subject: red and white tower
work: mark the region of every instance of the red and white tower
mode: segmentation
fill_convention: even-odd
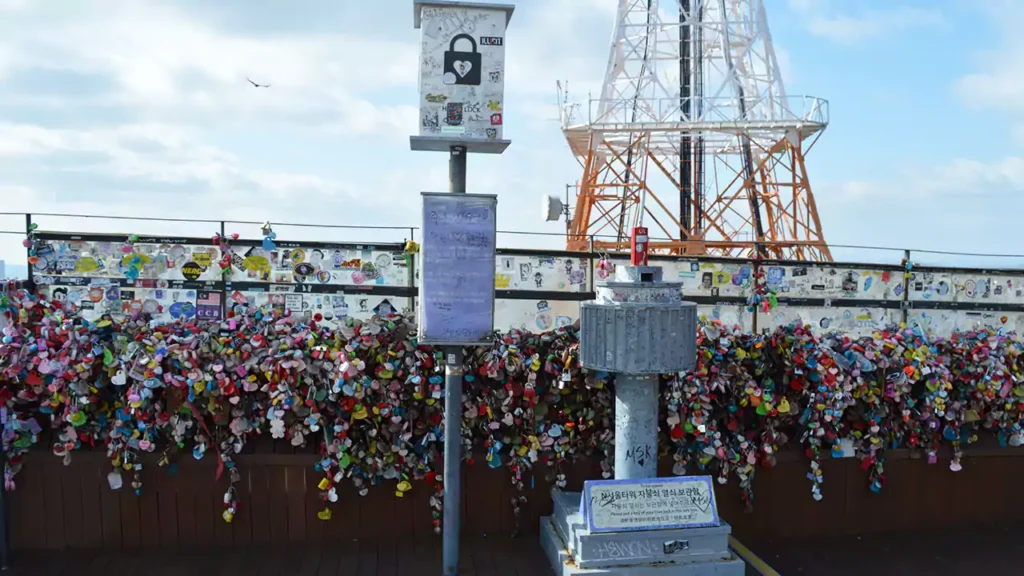
[[[784,88],[762,0],[620,0],[611,52],[600,97],[580,104],[563,100],[561,123],[568,143],[583,168],[567,232],[568,249],[588,250],[592,236],[597,249],[626,251],[632,228],[645,225],[651,229],[650,250],[664,253],[751,257],[756,251],[767,257],[806,260],[832,260],[821,228],[804,158],[828,124],[828,101],[813,97],[788,95]]]

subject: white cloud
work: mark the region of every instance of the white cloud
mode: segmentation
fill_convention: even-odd
[[[904,6],[896,6],[884,9],[866,10],[855,15],[837,11],[827,0],[789,0],[788,4],[791,10],[804,18],[810,32],[815,35],[845,44],[855,44],[871,39],[922,26],[931,26],[944,22],[941,14],[935,10]]]
[[[36,13],[29,12],[5,35],[6,51],[0,48],[0,71],[18,68],[63,71],[100,75],[112,79],[113,87],[101,97],[104,105],[129,107],[150,119],[200,123],[294,122],[301,117],[316,125],[331,125],[360,132],[395,128],[394,116],[408,120],[409,112],[400,107],[371,105],[365,87],[379,90],[416,84],[416,44],[411,41],[389,41],[359,36],[357,29],[348,34],[320,35],[249,36],[221,31],[173,6],[142,1],[82,2],[93,9],[72,10],[58,16],[41,9]],[[246,76],[273,86],[268,89],[254,89],[245,80]],[[82,105],[76,94],[62,94],[66,106]],[[3,56],[17,50],[17,59]]]
[[[156,0],[80,0],[54,10],[53,3],[0,1],[0,10],[21,8],[0,18],[0,163],[6,211],[282,221],[353,225],[417,226],[419,191],[448,189],[445,155],[408,152],[408,135],[416,132],[417,34],[410,22],[371,12],[324,27],[311,0],[295,13],[275,8],[160,2]],[[500,195],[499,228],[559,232],[563,225],[541,223],[538,206],[543,193],[561,194],[565,183],[579,178],[580,171],[566,147],[555,118],[555,80],[570,79],[575,99],[598,93],[607,57],[617,0],[548,0],[518,7],[510,28],[506,120],[513,145],[503,157],[473,157],[468,171],[471,191]],[[211,227],[52,219],[43,226],[85,231],[159,229],[164,233],[203,234]],[[313,240],[396,241],[405,233],[300,229],[289,233]],[[25,254],[19,244],[0,236],[0,258],[18,261]],[[268,19],[269,12],[294,16],[287,24]],[[548,237],[540,245],[560,248],[561,238]],[[244,78],[273,85],[265,90],[251,87]],[[524,244],[528,239],[503,236],[503,244]],[[383,13],[395,7],[390,0],[378,10]],[[3,229],[20,227],[1,218]]]
[[[896,196],[923,202],[938,202],[950,198],[974,199],[993,198],[1024,192],[1024,157],[1009,156],[990,162],[986,162],[965,158],[957,158],[942,164],[906,167],[894,178],[888,181],[848,181],[834,187],[829,191],[848,201],[875,201]]]
[[[944,164],[909,168],[889,178],[838,183],[818,183],[815,187],[816,198],[827,240],[834,246],[833,255],[840,260],[899,261],[903,249],[922,249],[991,254],[1019,253],[1017,229],[1006,215],[1020,213],[1024,208],[1024,157],[1006,157],[989,163],[960,158]],[[960,257],[950,263],[959,265],[994,266],[999,264],[972,257]],[[888,247],[892,251],[872,251],[838,248],[838,245]],[[939,264],[935,257],[916,255],[915,261]]]
[[[1000,15],[993,14],[992,24],[1003,33],[997,37],[997,47],[976,54],[976,70],[957,79],[953,89],[966,105],[975,109],[990,107],[1019,113],[1024,111],[1024,40],[1020,36],[1018,30],[1009,28],[1006,24],[1006,20],[1017,22],[1024,16],[1024,10],[1019,5],[1015,11],[1004,12]]]
[[[1014,143],[1024,146],[1024,42],[1016,25],[1024,16],[1024,5],[1007,1],[988,0],[980,5],[988,14],[993,27],[999,34],[992,35],[995,46],[979,52],[975,56],[976,65],[974,70],[956,79],[953,85],[953,91],[970,110],[994,110],[1006,113],[1010,124],[1010,136]]]

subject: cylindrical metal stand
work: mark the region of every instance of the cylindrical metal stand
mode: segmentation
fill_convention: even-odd
[[[458,571],[460,518],[461,512],[461,460],[462,448],[461,425],[462,411],[461,404],[463,372],[463,351],[461,347],[447,347],[445,351],[446,357],[446,377],[444,423],[444,473],[443,532],[443,575],[448,576],[456,576]]]
[[[614,473],[615,479],[644,479],[657,477],[658,391],[659,381],[657,376],[618,374],[615,381],[615,450]]]
[[[445,408],[444,417],[444,493],[443,516],[443,575],[454,576],[458,575],[460,518],[461,514],[461,465],[462,445],[461,422],[462,414],[463,350],[460,346],[445,347],[446,365]],[[466,173],[467,151],[465,146],[452,146],[450,152],[450,192],[466,194]]]

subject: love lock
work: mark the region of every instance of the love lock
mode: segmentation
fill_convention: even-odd
[[[458,34],[451,39],[450,49],[444,53],[443,82],[447,85],[468,85],[477,86],[481,84],[481,76],[482,60],[481,55],[477,50],[476,40],[468,34]],[[464,39],[471,43],[471,51],[467,52],[457,51],[455,46],[458,41]]]

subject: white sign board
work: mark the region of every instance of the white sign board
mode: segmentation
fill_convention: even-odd
[[[421,247],[421,264],[419,340],[423,343],[441,345],[470,345],[488,342],[487,336],[493,331],[497,198],[492,195],[481,195],[442,193],[423,193],[423,239]]]
[[[420,83],[419,104],[419,136],[411,139],[413,149],[448,151],[453,144],[465,144],[470,152],[500,153],[509,144],[503,137],[504,119],[505,29],[512,12],[512,6],[479,4],[466,2],[416,2],[417,23],[422,32],[419,79]]]
[[[606,480],[585,482],[581,514],[590,532],[609,532],[709,527],[720,525],[711,476],[684,476],[677,477],[636,480]]]

